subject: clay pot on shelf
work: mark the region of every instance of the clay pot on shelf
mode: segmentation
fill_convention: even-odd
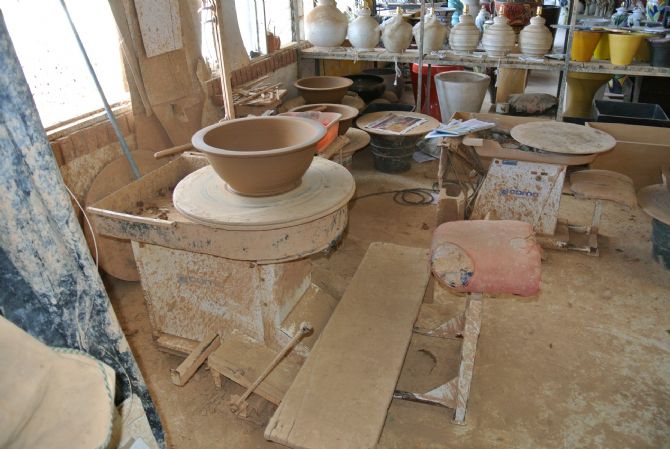
[[[509,24],[507,18],[503,16],[498,16],[494,18],[494,23],[485,30],[482,39],[482,45],[488,55],[496,57],[502,57],[513,51],[516,43],[516,35],[513,29]]]
[[[634,57],[634,60],[640,62],[649,62],[651,59],[651,51],[648,39],[651,38],[656,37],[657,35],[646,33],[639,33],[640,36],[642,36],[642,40]]]
[[[257,117],[238,119],[221,122],[199,130],[192,136],[192,143],[195,148],[203,152],[216,172],[237,194],[248,196],[272,196],[289,191],[298,186],[303,175],[312,162],[316,144],[326,135],[326,128],[317,121],[301,118],[274,116],[276,117]]]
[[[637,7],[636,7],[628,18],[627,21],[628,27],[637,27],[641,26],[642,21],[644,21],[646,17],[645,18],[645,13],[641,8]]]
[[[402,53],[410,46],[412,39],[412,26],[403,19],[402,10],[398,7],[396,14],[381,25],[382,29],[382,41],[387,51],[394,53]]]
[[[371,17],[371,13],[370,8],[366,7],[358,10],[356,13],[358,17],[351,22],[348,27],[348,40],[354,48],[362,50],[370,50],[376,47],[379,43],[381,35],[381,30],[376,20]]]
[[[462,14],[459,19],[459,23],[452,29],[449,38],[449,44],[452,50],[459,51],[475,51],[478,45],[481,37],[479,29],[477,28],[471,15],[467,14]]]
[[[626,8],[623,4],[617,8],[615,12],[611,17],[610,25],[618,28],[622,27],[627,26],[628,16]]]
[[[539,57],[544,56],[551,48],[553,44],[553,41],[551,33],[545,25],[545,19],[539,15],[537,15],[531,18],[530,25],[526,26],[520,33],[519,39],[519,43],[521,51],[524,55]]]
[[[358,116],[359,111],[353,107],[341,104],[320,103],[322,104],[313,104],[305,105],[290,109],[290,112],[320,111],[324,112],[339,113],[341,116],[339,122],[338,135],[344,135],[351,126],[354,118]]]
[[[349,75],[347,76],[353,83],[349,89],[357,94],[367,103],[368,103],[380,97],[384,93],[386,86],[383,78],[373,75],[361,74],[359,75]]]
[[[277,36],[270,32],[269,31],[266,35],[266,41],[268,55],[269,54],[273,53],[277,51],[281,48],[281,41],[279,36]]]
[[[573,41],[571,51],[571,60],[579,62],[587,62],[591,60],[595,49],[599,42],[603,33],[601,31],[597,31],[575,30],[573,34]]]
[[[435,84],[438,95],[442,122],[447,124],[455,112],[479,112],[482,106],[483,101],[490,83],[490,77],[484,74],[467,71],[452,71],[441,73],[435,76]]]
[[[645,10],[647,22],[658,23],[663,23],[664,17],[666,12],[665,9],[667,2],[666,0],[647,0]]]
[[[542,0],[495,0],[495,9],[498,15],[505,16],[508,20],[510,25],[516,33],[519,33],[522,28],[530,23],[530,19],[538,6],[542,6],[543,2]]]
[[[591,118],[592,105],[594,96],[598,89],[613,76],[609,74],[579,72],[568,72],[567,79],[567,85],[566,106],[564,116],[583,118]]]
[[[444,46],[447,37],[448,29],[431,13],[424,17],[424,37],[423,50],[424,54],[439,50]],[[418,48],[420,47],[421,21],[419,21],[413,28],[413,35]]]
[[[344,77],[326,76],[314,76],[297,80],[294,84],[307,104],[320,103],[340,103],[346,92],[353,83],[350,79]]]
[[[639,34],[617,33],[611,33],[609,37],[610,59],[612,64],[617,65],[627,65],[631,64],[638,49],[644,38],[644,36]]]
[[[308,13],[305,19],[305,29],[306,39],[316,47],[332,48],[341,46],[347,35],[348,21],[346,15],[338,9],[334,0],[318,0],[318,5]]]
[[[670,38],[660,38],[656,39],[649,39],[648,41],[651,48],[651,65],[657,67],[670,67]]]

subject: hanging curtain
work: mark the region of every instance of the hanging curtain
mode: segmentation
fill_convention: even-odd
[[[76,218],[29,89],[0,11],[0,130],[0,281],[0,314],[48,345],[82,350],[115,368],[117,383],[117,404],[134,393],[141,399],[157,441],[164,448],[163,430],[145,383],[115,315]]]

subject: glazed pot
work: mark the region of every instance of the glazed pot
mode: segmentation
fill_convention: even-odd
[[[468,14],[464,14],[459,17],[459,22],[451,31],[449,38],[449,44],[452,50],[459,51],[474,51],[478,45],[481,37],[481,33],[474,23],[474,19]]]
[[[599,31],[575,30],[573,34],[573,40],[571,52],[571,60],[579,62],[587,62],[591,60],[595,49],[603,33]]]
[[[481,108],[486,93],[490,83],[490,77],[484,74],[467,71],[451,71],[438,74],[434,77],[439,101],[442,123],[448,123],[455,112],[479,112]]]
[[[520,32],[519,41],[521,52],[525,55],[540,57],[544,56],[551,48],[553,44],[553,39],[550,31],[545,25],[545,20],[540,16],[535,16],[531,18],[531,23]]]
[[[382,29],[382,41],[386,50],[395,53],[402,53],[410,46],[412,39],[412,26],[405,21],[399,7],[397,13],[391,18],[386,21],[381,25]]]
[[[351,126],[354,118],[358,116],[358,110],[354,107],[338,104],[320,103],[322,104],[310,104],[297,107],[290,110],[290,112],[295,112],[318,111],[337,113],[341,115],[339,122],[338,135],[344,135]]]
[[[345,77],[325,76],[314,76],[297,80],[294,84],[307,104],[320,103],[340,103],[346,92],[353,83],[353,81]]]
[[[359,16],[348,25],[348,40],[354,48],[364,50],[370,50],[376,47],[379,43],[381,34],[381,30],[376,20],[372,18],[370,9],[366,7],[358,10],[356,15]]]
[[[665,13],[665,9],[667,2],[666,0],[647,0],[645,10],[647,22],[659,23],[663,23]]]
[[[496,57],[502,57],[513,51],[516,43],[516,36],[514,30],[509,24],[507,18],[503,16],[496,16],[494,19],[494,23],[485,29],[482,39],[482,44],[487,54]]]
[[[495,0],[495,9],[498,15],[502,15],[508,19],[510,25],[516,33],[520,32],[522,28],[530,23],[530,19],[538,6],[542,6],[543,2],[542,0]]]
[[[316,47],[321,47],[328,48],[341,46],[347,35],[348,21],[346,15],[338,9],[334,0],[319,0],[318,5],[307,14],[305,18],[305,29],[306,39]]]
[[[609,60],[610,56],[609,43],[609,33],[603,32],[593,54],[593,58],[597,60]]]
[[[567,79],[567,86],[566,107],[564,115],[569,117],[590,118],[592,108],[593,98],[598,89],[613,76],[610,74],[590,73],[582,72],[568,72]]]
[[[648,41],[651,48],[651,65],[657,67],[670,67],[670,38],[662,38],[658,39],[649,39]]]
[[[440,50],[444,45],[448,34],[448,30],[433,14],[429,14],[424,19],[424,34],[423,53],[426,54]],[[420,46],[421,38],[420,34],[421,20],[413,28],[413,35],[418,48]]]
[[[644,39],[644,35],[635,34],[611,33],[609,37],[610,59],[612,64],[617,65],[627,65],[631,64],[636,53],[640,45]]]
[[[384,79],[386,90],[390,92],[394,92],[399,99],[404,91],[404,80],[401,76],[397,76],[396,71],[392,68],[374,68],[372,69],[367,69],[363,70],[364,75],[365,74],[378,76]]]
[[[625,6],[621,6],[616,9],[615,13],[611,17],[610,25],[618,28],[622,27],[627,26],[628,17],[627,10]]]
[[[349,90],[356,93],[367,103],[368,103],[380,97],[384,92],[386,87],[383,78],[377,76],[364,74],[358,75],[350,75],[346,77],[353,81]]]
[[[299,186],[302,177],[312,161],[316,145],[326,134],[326,128],[317,121],[302,118],[274,116],[276,117],[254,117],[224,121],[199,130],[192,136],[192,143],[195,148],[203,152],[216,172],[234,192],[247,196],[271,196],[289,191]]]

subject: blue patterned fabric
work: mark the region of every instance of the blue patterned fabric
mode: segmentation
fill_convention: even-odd
[[[116,371],[117,404],[134,393],[141,398],[157,441],[164,447],[163,430],[145,383],[112,308],[101,279],[90,255],[41,122],[0,11],[0,143],[0,294],[0,313],[45,344],[81,350],[106,363]]]

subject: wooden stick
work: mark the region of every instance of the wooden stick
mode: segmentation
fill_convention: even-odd
[[[220,78],[225,110],[225,119],[235,119],[235,114],[232,87],[230,76],[231,69],[226,60],[226,55],[221,40],[221,36],[223,29],[220,19],[220,14],[222,11],[219,0],[212,0],[214,7],[214,15],[216,23],[217,32],[215,33],[215,37],[220,69]]]
[[[190,143],[180,145],[163,150],[154,153],[154,158],[157,159],[171,155],[177,154],[188,150],[193,149],[193,145]]]
[[[220,339],[217,333],[208,333],[205,337],[184,361],[180,364],[178,368],[171,370],[171,379],[172,383],[178,386],[184,386],[211,353],[220,346]]]

